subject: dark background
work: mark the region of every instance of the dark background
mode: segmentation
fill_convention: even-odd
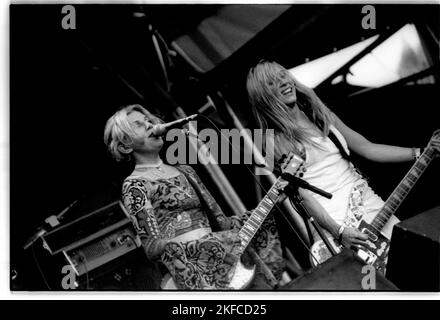
[[[102,140],[104,123],[121,105],[140,103],[169,121],[175,106],[179,105],[190,115],[204,104],[206,95],[220,91],[248,127],[254,126],[245,92],[245,77],[249,68],[263,58],[275,60],[289,68],[332,52],[334,47],[340,49],[387,29],[410,22],[428,23],[438,40],[439,36],[439,5],[375,5],[377,16],[377,30],[361,29],[361,5],[296,5],[214,69],[206,74],[197,74],[178,56],[170,67],[171,89],[167,94],[147,24],[153,25],[167,41],[190,30],[203,18],[219,9],[221,5],[76,5],[76,30],[65,30],[61,28],[62,5],[10,5],[10,61],[11,213],[11,269],[18,273],[11,285],[16,290],[47,290],[30,250],[24,251],[22,246],[47,217],[59,213],[75,200],[80,200],[66,215],[66,221],[81,216],[119,198],[121,181],[130,170],[130,166],[117,164],[111,159]],[[348,99],[348,94],[359,89],[345,86],[317,88],[321,97],[347,124],[373,141],[404,146],[424,146],[434,130],[439,127],[438,70],[435,84],[407,86],[390,86]],[[439,161],[435,160],[397,212],[400,219],[408,218],[440,204],[437,182],[440,171]],[[360,165],[369,176],[375,191],[385,199],[410,167],[411,163],[397,164],[376,164],[361,161]],[[257,203],[252,175],[240,165],[221,165],[248,209]],[[300,262],[307,266],[304,251],[282,223],[282,237]],[[202,166],[196,164],[197,171],[226,212],[230,213],[225,202]],[[218,99],[218,110],[209,116],[219,127],[232,128],[233,124],[222,108],[222,100]],[[45,260],[37,242],[36,253],[44,270],[54,264]],[[429,44],[430,52],[438,64],[438,44]],[[145,18],[135,18],[133,12],[145,12]],[[199,129],[209,124],[202,122]]]

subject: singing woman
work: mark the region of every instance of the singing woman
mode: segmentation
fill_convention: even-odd
[[[230,253],[233,247],[241,242],[230,233],[216,232],[223,230],[237,230],[248,216],[244,213],[241,217],[225,215],[193,169],[189,166],[183,165],[173,166],[165,164],[159,155],[164,142],[162,137],[153,135],[153,125],[162,122],[140,105],[131,105],[116,112],[107,122],[104,135],[104,140],[115,159],[132,161],[134,165],[133,172],[124,180],[122,194],[123,201],[132,219],[148,258],[154,261],[160,261],[167,269],[173,280],[173,285],[179,289],[196,290],[215,289],[219,290],[228,289],[228,283],[231,279],[230,269],[235,262]],[[281,279],[285,264],[281,254],[281,247],[273,218],[265,222],[253,242],[256,251],[261,259],[270,269],[277,281]],[[267,273],[264,273],[257,261],[257,274],[246,289],[269,289],[273,287],[267,279]]]

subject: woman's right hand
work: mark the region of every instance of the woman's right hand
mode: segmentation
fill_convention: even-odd
[[[359,231],[358,229],[350,227],[346,227],[343,231],[342,236],[342,243],[345,247],[349,248],[353,246],[356,247],[363,246],[367,246],[366,240],[368,240],[368,236],[365,234]]]

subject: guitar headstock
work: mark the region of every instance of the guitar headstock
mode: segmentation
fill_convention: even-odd
[[[281,173],[287,173],[301,177],[302,177],[305,171],[304,161],[305,160],[292,152],[290,152],[286,155],[283,155],[280,160],[281,163],[280,166]]]
[[[431,141],[440,141],[440,129],[438,129],[435,131],[434,132],[431,138]]]
[[[435,155],[435,156],[439,156],[440,154],[440,129],[437,129],[433,134],[430,140],[426,149],[434,149],[434,151],[437,151]]]

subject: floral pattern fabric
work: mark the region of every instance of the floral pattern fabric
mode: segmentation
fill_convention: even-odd
[[[151,181],[141,177],[128,177],[123,183],[123,201],[139,234],[148,257],[153,260],[160,260],[167,268],[179,289],[226,289],[231,276],[230,272],[239,258],[230,253],[232,248],[239,243],[238,237],[234,237],[251,212],[247,212],[240,216],[227,217],[222,211],[193,169],[188,166],[175,166],[182,174],[176,177]],[[264,263],[268,265],[275,277],[279,280],[286,264],[282,257],[281,245],[273,215],[269,214],[265,221],[253,240],[251,245]],[[167,242],[174,237],[199,228],[211,228],[212,232],[199,239],[186,242]],[[232,230],[232,232],[221,232],[225,230]]]

